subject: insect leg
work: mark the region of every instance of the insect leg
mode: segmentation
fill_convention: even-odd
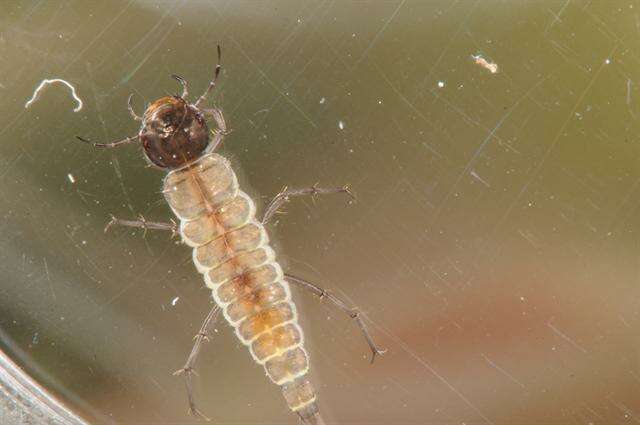
[[[104,229],[105,234],[112,226],[116,225],[128,227],[140,228],[144,229],[145,235],[147,230],[166,230],[171,231],[173,235],[176,235],[178,230],[178,225],[172,220],[169,222],[152,222],[148,221],[141,215],[139,215],[137,220],[126,220],[117,218],[111,214],[111,218]]]
[[[286,273],[284,274],[287,281],[310,291],[322,299],[326,298],[344,312],[349,315],[350,318],[354,320],[362,332],[367,342],[372,353],[371,362],[372,364],[376,356],[384,354],[387,350],[377,346],[373,340],[364,321],[363,321],[357,308],[350,307],[338,297],[318,286],[302,278]]]
[[[178,81],[182,86],[183,87],[183,91],[181,97],[182,99],[186,100],[186,99],[188,95],[188,82],[183,78],[177,75],[171,75],[171,77]]]
[[[195,341],[194,345],[184,366],[184,367],[175,372],[174,375],[185,375],[185,383],[187,391],[189,406],[189,411],[192,415],[209,420],[204,414],[197,409],[193,394],[192,378],[192,374],[195,374],[194,366],[200,351],[203,342],[209,340],[209,335],[215,323],[221,309],[216,305],[210,310],[203,323],[199,331],[194,337]]]
[[[314,196],[321,194],[326,194],[345,193],[355,199],[348,185],[345,185],[341,187],[333,188],[320,188],[315,184],[309,188],[297,189],[289,189],[285,186],[271,201],[265,211],[262,221],[263,225],[267,223],[279,209],[293,197],[308,195]]]
[[[209,115],[216,123],[217,128],[212,131],[213,135],[213,138],[207,150],[211,152],[215,151],[221,142],[224,136],[228,135],[230,132],[228,128],[225,120],[221,110],[216,108],[209,109],[205,109],[201,110],[205,115]]]
[[[206,90],[197,100],[194,105],[197,109],[201,103],[205,100],[215,86],[218,77],[220,73],[221,67],[221,49],[219,45],[217,47],[218,58],[218,62],[214,72],[214,76]]]
[[[127,104],[128,105],[128,109],[130,113],[134,120],[138,121],[142,121],[142,118],[135,113],[132,106],[132,99],[134,95],[132,92],[129,96]]]

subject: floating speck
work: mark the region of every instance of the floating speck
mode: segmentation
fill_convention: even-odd
[[[344,130],[345,126],[345,124],[341,119],[338,123],[338,127],[340,130]]]
[[[487,60],[480,55],[473,55],[471,56],[475,63],[486,69],[493,74],[497,73],[498,71],[498,65],[495,63],[487,61]]]

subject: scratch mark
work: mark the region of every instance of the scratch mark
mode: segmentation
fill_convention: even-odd
[[[43,261],[45,272],[46,277],[51,293],[52,297],[55,303],[57,300],[57,298],[54,291],[49,272],[48,265],[46,260],[47,259],[43,257]]]
[[[419,356],[402,340],[380,325],[369,320],[376,328],[386,335],[402,348],[404,351],[425,368],[442,383],[461,399],[464,403],[483,419],[487,424],[494,425],[494,423],[488,418],[468,399],[443,376],[438,373],[432,366]]]
[[[173,32],[179,21],[174,20],[173,24],[168,27],[165,33],[161,36],[159,40],[154,40],[152,48],[148,49],[147,53],[137,65],[124,77],[120,80],[119,85],[126,84],[142,67],[148,60],[163,44],[168,35]],[[184,1],[179,5],[178,5],[173,8],[166,11],[156,25],[147,32],[147,35],[134,46],[134,49],[148,37],[155,32],[155,31],[164,21],[169,16],[175,16],[175,11],[181,7],[184,3]]]
[[[112,161],[111,161],[113,165],[115,173],[118,178],[118,182],[121,189],[124,197],[127,203],[128,208],[132,214],[135,214],[135,211],[132,205],[131,200],[125,186],[122,173],[120,167],[119,162],[116,156],[113,156]]]
[[[619,313],[618,318],[627,328],[631,328],[631,326],[629,324],[621,314],[620,315]]]
[[[432,66],[427,75],[423,81],[422,85],[423,89],[431,78],[434,72],[438,67],[441,61],[444,57],[446,53],[450,48],[453,43],[455,42],[467,21],[474,11],[477,5],[476,1],[470,9],[468,13],[458,26],[454,34],[450,37],[448,42]],[[449,9],[459,2],[457,0]]]
[[[150,271],[158,265],[163,259],[164,254],[171,248],[167,246],[154,260],[150,262],[148,266],[140,273],[135,276],[128,284],[120,289],[120,290],[104,303],[97,308],[95,312],[97,314],[101,312],[108,306],[112,304],[122,296],[128,291],[138,284],[139,280],[143,277]]]
[[[570,0],[567,0],[563,6],[561,8],[557,14],[553,13],[553,11],[549,11],[553,14],[554,18],[546,29],[545,29],[544,33],[545,37],[555,24],[556,22],[560,22],[562,21],[560,18],[566,8],[570,2]]]
[[[494,136],[496,131],[500,128],[502,124],[511,114],[517,107],[519,102],[502,116],[498,122],[485,138],[476,150],[468,162],[464,169],[452,186],[450,191],[445,196],[445,197],[436,210],[429,224],[431,226],[435,223],[444,207],[447,203],[450,197],[454,194],[457,187],[460,182],[469,172],[475,161],[483,151],[485,147]]]
[[[435,126],[432,121],[425,116],[407,97],[400,92],[387,76],[376,62],[373,61],[371,62],[389,86],[404,103],[419,117],[428,125],[433,129],[438,132],[442,134],[448,135],[440,128]]]
[[[582,347],[561,331],[549,322],[548,321],[547,325],[555,334],[559,336],[575,348],[584,353],[584,354],[588,354],[587,350]]]
[[[510,379],[510,380],[518,385],[523,388],[525,388],[525,385],[519,381],[514,377],[507,372],[492,361],[486,356],[486,355],[482,354],[481,355],[489,365],[490,365]]]
[[[491,187],[490,184],[480,177],[475,171],[476,170],[471,170],[470,175],[483,184],[487,187]]]
[[[249,62],[272,87],[274,89],[301,114],[314,128],[318,128],[315,122],[288,96],[270,79],[267,75],[246,53],[242,48],[238,42],[234,38],[230,36],[230,40],[234,43],[240,52]]]
[[[536,167],[531,174],[531,177],[525,184],[508,208],[503,216],[496,225],[495,229],[498,229],[507,218],[515,206],[526,192],[531,184],[537,177],[543,168],[547,160],[557,145],[566,128],[575,115],[575,113],[590,90],[593,86],[598,77],[606,65],[603,62],[593,76],[574,104],[567,117],[559,129],[543,156],[540,162]],[[620,45],[618,42],[612,50],[609,56],[611,57],[616,52]]]
[[[520,236],[532,245],[535,249],[539,249],[539,244],[531,233],[532,232],[526,231],[521,230],[523,229],[518,229],[517,232]]]
[[[159,382],[152,377],[150,376],[147,378],[164,394],[166,394],[166,390],[158,383]]]
[[[84,53],[90,49],[97,40],[101,38],[101,37],[129,8],[134,1],[135,0],[130,0],[112,20],[88,43],[86,45],[67,65],[64,69],[65,71],[69,69]]]
[[[612,396],[607,396],[606,398],[617,408],[623,412],[625,413],[625,418],[629,418],[633,419],[634,422],[639,423],[640,423],[639,415],[636,412],[629,408],[621,402],[615,400],[610,397]]]
[[[399,11],[403,6],[407,0],[402,0],[386,22],[374,37],[367,47],[363,52],[361,56],[356,63],[356,66],[360,64],[364,58],[376,43],[381,35],[395,18]]]
[[[17,155],[16,156],[0,175],[0,179],[2,179],[12,168],[22,157],[24,155],[21,153]]]
[[[584,407],[587,410],[592,414],[598,418],[602,420],[606,419],[601,415],[599,414],[585,403],[581,403]]]

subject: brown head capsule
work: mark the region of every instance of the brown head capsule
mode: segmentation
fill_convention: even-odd
[[[148,107],[143,116],[142,126],[139,135],[145,154],[149,161],[160,168],[171,169],[180,168],[203,155],[210,143],[209,130],[204,118],[198,109],[178,96],[167,96],[157,100]]]
[[[218,108],[200,108],[214,88],[221,69],[220,61],[221,51],[218,45],[218,60],[213,77],[204,93],[192,104],[187,101],[188,91],[188,82],[175,74],[171,76],[182,85],[183,90],[181,96],[168,96],[158,99],[149,106],[142,117],[138,116],[133,110],[131,102],[133,94],[128,97],[128,109],[134,120],[142,122],[142,126],[137,135],[108,143],[95,143],[76,135],[79,140],[100,148],[113,148],[138,141],[142,143],[145,155],[149,162],[160,168],[171,170],[179,169],[216,150],[223,138],[228,133],[226,123],[222,114]],[[215,120],[215,128],[210,132],[205,117]]]

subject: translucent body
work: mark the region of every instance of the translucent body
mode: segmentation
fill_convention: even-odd
[[[289,407],[304,419],[310,419],[316,416],[315,392],[307,378],[309,367],[308,357],[303,345],[303,333],[297,321],[296,308],[292,301],[289,286],[271,248],[264,227],[255,217],[255,205],[247,195],[239,190],[236,176],[226,158],[211,152],[184,168],[172,171],[165,178],[163,192],[174,213],[180,220],[180,233],[184,242],[193,248],[193,260],[199,272],[203,274],[207,285],[211,289],[215,302],[220,306],[227,321],[234,329],[241,342],[248,347],[255,361],[264,366],[267,376],[281,388]]]

